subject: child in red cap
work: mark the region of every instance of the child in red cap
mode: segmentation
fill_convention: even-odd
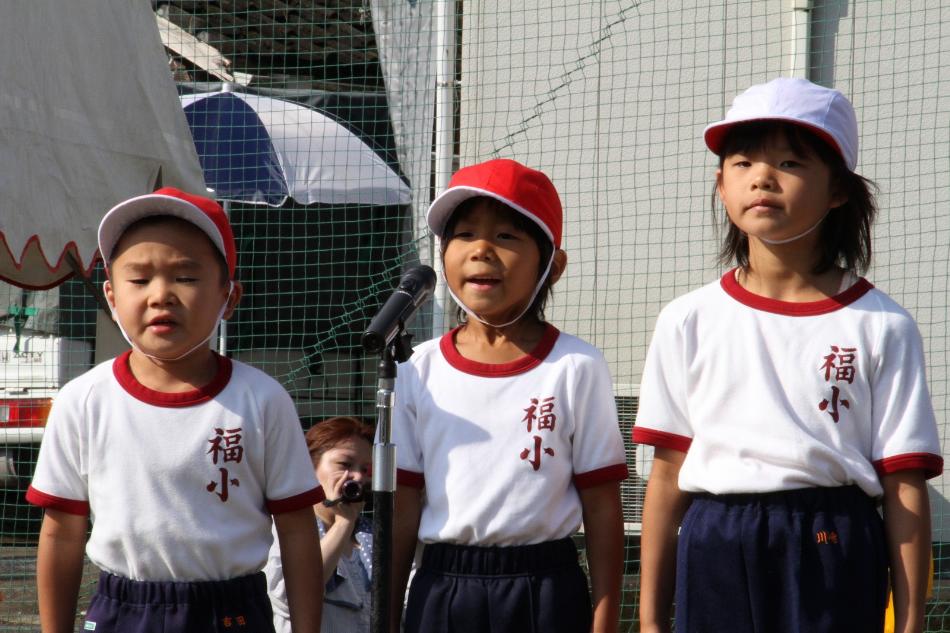
[[[107,265],[106,297],[132,349],[65,385],[53,404],[27,500],[46,509],[38,548],[37,575],[41,624],[45,633],[73,631],[84,550],[101,571],[98,589],[86,614],[84,629],[98,632],[159,632],[274,631],[263,569],[270,545],[272,516],[285,558],[285,573],[295,631],[319,631],[320,621],[321,560],[311,507],[322,498],[312,470],[293,403],[283,387],[262,372],[213,352],[207,344],[221,318],[231,316],[242,292],[234,278],[236,251],[228,219],[216,201],[165,187],[151,194],[124,201],[107,213],[99,226],[99,250]],[[90,518],[93,526],[87,543],[86,534]]]
[[[580,632],[617,630],[623,551],[619,482],[628,476],[607,363],[597,349],[545,322],[544,309],[551,287],[565,271],[566,255],[561,249],[562,213],[558,192],[543,173],[501,158],[461,169],[428,210],[428,227],[440,237],[445,281],[459,308],[459,327],[419,346],[398,372],[392,439],[398,447],[393,603],[398,612],[417,539],[424,544],[422,560],[411,584],[405,620],[406,632]],[[593,602],[571,538],[584,520]]]

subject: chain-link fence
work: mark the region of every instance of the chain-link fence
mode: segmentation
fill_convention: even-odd
[[[721,118],[734,94],[777,75],[799,75],[844,91],[856,105],[861,136],[858,171],[881,186],[871,281],[912,311],[924,336],[932,396],[943,436],[948,422],[948,285],[950,250],[950,6],[936,0],[913,3],[861,0],[734,0],[483,2],[408,0],[231,0],[218,2],[152,1],[152,9],[209,187],[227,206],[235,229],[245,298],[219,341],[233,357],[257,366],[281,381],[294,398],[305,426],[336,413],[374,418],[375,361],[360,349],[358,336],[406,264],[420,261],[438,267],[435,244],[422,219],[425,207],[456,167],[493,157],[512,157],[549,173],[563,196],[568,267],[547,313],[554,324],[601,347],[610,364],[632,478],[622,485],[627,543],[621,630],[636,630],[640,513],[650,456],[629,444],[644,357],[657,313],[667,301],[720,276],[708,203],[715,163],[700,139],[704,125]],[[0,473],[4,487],[0,552],[0,630],[37,630],[33,561],[40,514],[23,502],[50,398],[64,381],[116,352],[116,336],[93,294],[104,278],[99,266],[88,284],[76,279],[44,292],[0,285],[0,432]],[[931,481],[936,589],[928,610],[928,631],[950,630],[950,553],[950,507],[942,477]],[[289,138],[295,147],[297,184],[280,189],[247,167],[260,153],[257,123],[271,136]],[[439,334],[450,326],[450,306],[439,288],[435,302],[414,324],[417,340]],[[260,109],[256,120],[243,110],[253,102]]]

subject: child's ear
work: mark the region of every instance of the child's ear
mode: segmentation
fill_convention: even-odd
[[[555,284],[560,278],[566,269],[567,263],[567,255],[565,251],[557,248],[554,253],[549,276],[551,285]]]
[[[722,176],[722,169],[720,168],[716,170],[716,191],[718,195],[721,202],[723,202],[723,196],[722,183],[723,185]]]
[[[225,320],[230,319],[240,300],[243,294],[243,287],[239,281],[233,281],[229,296],[227,301],[227,305],[222,317]]]
[[[849,199],[847,194],[843,193],[836,189],[832,192],[832,196],[830,201],[829,208],[832,209],[839,207],[847,203]]]
[[[103,293],[108,304],[113,311],[115,308],[115,302],[114,291],[113,286],[111,280],[108,279],[103,282]]]

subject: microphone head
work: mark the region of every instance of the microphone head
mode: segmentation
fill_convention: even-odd
[[[428,293],[433,292],[436,282],[436,273],[432,267],[425,265],[417,265],[405,272],[402,277],[399,284],[399,288],[413,294],[423,290]]]
[[[417,265],[406,271],[401,278],[398,285],[371,322],[361,338],[361,343],[365,350],[371,353],[382,351],[413,316],[417,309],[433,294],[436,281],[435,271],[427,265]]]

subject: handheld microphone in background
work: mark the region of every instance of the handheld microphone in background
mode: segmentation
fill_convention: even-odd
[[[399,284],[373,319],[361,339],[362,346],[368,353],[377,353],[388,347],[399,332],[412,317],[421,305],[432,295],[436,281],[436,273],[430,266],[418,265],[405,272],[401,278]]]

